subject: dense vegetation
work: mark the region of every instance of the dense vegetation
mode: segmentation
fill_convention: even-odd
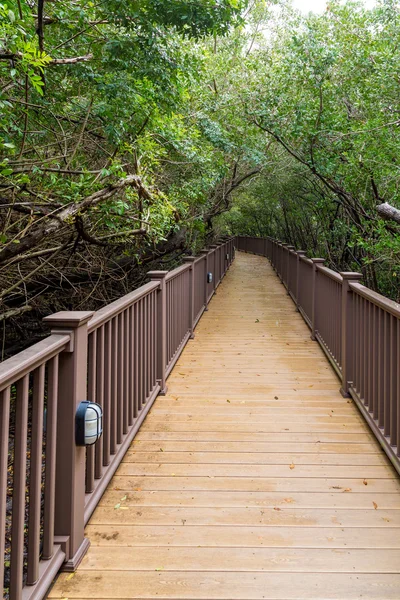
[[[268,23],[268,33],[240,66],[241,88],[238,98],[248,121],[261,131],[268,146],[268,157],[261,176],[245,193],[241,193],[226,221],[234,231],[274,236],[316,255],[326,257],[331,267],[348,270],[362,270],[366,284],[395,298],[399,298],[398,269],[400,246],[398,212],[392,211],[396,220],[384,220],[380,217],[383,202],[399,206],[400,160],[400,25],[399,4],[388,0],[377,4],[372,10],[366,10],[362,4],[329,2],[325,14],[304,17],[284,11]]]
[[[243,0],[151,0],[94,2],[3,0],[0,6],[0,314],[3,330],[2,349],[12,353],[37,334],[37,325],[43,315],[63,308],[94,309],[131,289],[142,279],[144,267],[155,261],[169,268],[183,252],[194,251],[217,235],[236,233],[272,235],[324,257],[336,268],[362,269],[368,286],[398,297],[397,270],[400,248],[397,222],[381,219],[376,207],[384,202],[398,205],[400,99],[400,35],[399,6],[387,0],[368,11],[359,3],[329,3],[325,14],[303,16],[285,5]]]

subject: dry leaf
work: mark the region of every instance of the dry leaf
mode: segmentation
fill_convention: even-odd
[[[363,479],[363,483],[366,487],[368,484],[368,483],[366,479]]]
[[[277,511],[281,511],[281,508],[277,507],[274,507],[274,510]]]
[[[346,488],[342,491],[345,492],[351,492],[352,490],[352,488]]]
[[[375,511],[378,507],[377,503],[373,501],[373,504]]]
[[[283,501],[285,503],[293,503],[294,501],[294,499],[289,497],[290,498],[284,498]]]
[[[230,403],[230,400],[228,399],[225,401],[228,403]]]
[[[295,467],[296,466],[292,463],[289,467],[292,471]]]

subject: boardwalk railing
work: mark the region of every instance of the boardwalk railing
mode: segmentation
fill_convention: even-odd
[[[324,258],[307,258],[304,251],[296,251],[293,247],[273,239],[239,236],[236,240],[237,249],[267,257],[311,330],[311,337],[319,342],[342,382],[341,393],[346,397],[351,396],[398,472],[400,472],[400,305],[360,284],[361,274],[348,272],[339,273],[323,266]]]
[[[183,265],[171,271],[149,272],[150,282],[96,312],[60,312],[45,319],[52,329],[49,337],[0,364],[0,573],[5,573],[4,581],[6,596],[13,600],[39,600],[44,597],[53,578],[59,569],[75,571],[89,544],[84,535],[84,527],[157,395],[166,392],[166,379],[215,291],[234,258],[234,240],[230,239],[203,251],[199,257],[188,257]],[[75,442],[75,417],[78,404],[85,399],[99,403],[103,410],[103,436],[92,446],[77,446]]]

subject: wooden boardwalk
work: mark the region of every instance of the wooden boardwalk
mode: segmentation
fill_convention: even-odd
[[[76,574],[62,574],[51,591],[49,598],[95,599],[278,600],[400,600],[400,481],[354,405],[339,394],[339,383],[317,343],[310,340],[309,331],[265,258],[239,253],[198,326],[195,339],[188,344],[168,381],[168,396],[158,398],[86,529],[92,544]]]

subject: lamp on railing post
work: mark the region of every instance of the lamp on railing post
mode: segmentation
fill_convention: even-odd
[[[210,246],[209,244],[209,248],[212,252],[213,256],[213,268],[209,271],[213,274],[212,275],[213,290],[215,294],[216,284],[216,267],[217,251],[218,245],[216,244],[211,244]]]
[[[195,317],[194,310],[194,296],[195,292],[194,287],[194,263],[197,259],[194,257],[184,257],[183,261],[190,264],[189,273],[189,321],[190,339],[194,339],[194,321]]]
[[[150,271],[147,274],[151,281],[159,281],[159,284],[157,300],[157,324],[158,328],[157,335],[157,373],[156,377],[160,387],[160,395],[165,395],[167,391],[166,380],[167,352],[167,325],[166,302],[166,276],[169,271]]]
[[[64,571],[75,571],[89,547],[89,540],[84,537],[85,483],[85,448],[76,444],[76,412],[81,402],[87,399],[87,372],[88,342],[87,323],[94,313],[86,311],[62,311],[47,317],[43,320],[50,326],[52,334],[69,333],[71,341],[67,349],[59,355],[56,453],[57,459],[56,469],[54,531],[57,541],[67,550],[66,561],[63,567]]]
[[[312,313],[311,334],[311,338],[314,342],[316,340],[316,336],[318,321],[318,313],[319,309],[318,302],[318,264],[323,264],[326,260],[322,258],[312,258],[312,270],[313,268],[312,277]]]
[[[300,301],[300,266],[301,256],[305,256],[306,252],[302,250],[298,250],[296,253],[296,309],[297,313],[299,311]]]
[[[349,285],[352,282],[359,282],[362,278],[362,274],[355,272],[340,272],[342,279],[342,300],[341,323],[341,349],[342,371],[342,385],[340,391],[343,397],[349,397],[349,385],[351,384],[353,376],[352,369],[352,363],[354,347],[354,342],[351,330],[351,326],[353,319],[353,295]]]
[[[203,298],[204,303],[205,311],[208,311],[207,305],[208,303],[207,282],[208,267],[209,257],[208,259],[209,254],[209,250],[207,249],[202,249],[199,254],[203,256],[204,256],[204,279],[203,277],[204,285],[204,300]]]

